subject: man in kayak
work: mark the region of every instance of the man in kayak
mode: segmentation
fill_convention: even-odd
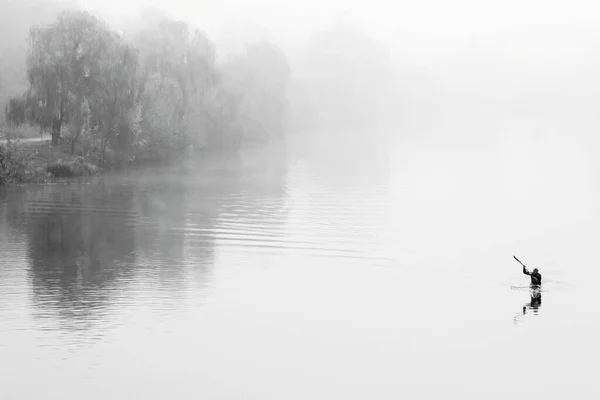
[[[531,285],[541,285],[542,281],[542,277],[537,268],[534,269],[533,272],[529,272],[523,264],[523,273],[530,276],[531,280]]]

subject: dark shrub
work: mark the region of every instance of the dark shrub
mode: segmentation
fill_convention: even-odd
[[[65,178],[83,176],[89,176],[97,174],[99,170],[96,166],[88,163],[81,157],[75,157],[67,161],[60,160],[57,162],[47,166],[46,170],[55,177],[61,178]]]

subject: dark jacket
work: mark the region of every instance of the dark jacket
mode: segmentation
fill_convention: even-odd
[[[532,272],[530,273],[524,266],[523,268],[523,273],[530,276],[531,278],[531,284],[534,285],[541,285],[542,281],[542,277],[540,273],[538,272]]]

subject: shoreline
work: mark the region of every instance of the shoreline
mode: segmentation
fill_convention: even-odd
[[[30,184],[48,184],[68,182],[70,180],[100,176],[113,171],[151,166],[170,165],[178,159],[188,158],[193,154],[208,158],[228,158],[244,152],[259,148],[268,148],[272,146],[278,146],[279,140],[274,140],[263,142],[247,141],[235,152],[224,152],[203,147],[191,148],[176,157],[154,158],[142,157],[133,161],[117,164],[111,163],[102,168],[90,157],[85,158],[79,155],[71,155],[71,144],[66,140],[57,146],[52,146],[50,136],[43,137],[9,138],[4,137],[0,139],[0,187],[20,186]],[[8,160],[10,170],[7,174],[5,165]],[[7,152],[6,145],[10,146]]]

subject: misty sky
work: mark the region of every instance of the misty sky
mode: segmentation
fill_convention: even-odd
[[[384,0],[262,0],[258,1],[242,0],[221,0],[217,2],[192,0],[80,0],[81,4],[115,15],[134,13],[139,7],[155,7],[165,9],[173,16],[206,26],[237,23],[255,23],[269,27],[297,31],[311,30],[322,24],[341,19],[356,20],[383,33],[393,34],[407,29],[426,32],[433,35],[448,35],[533,24],[567,24],[593,20],[600,15],[600,8],[596,2],[588,0],[563,1],[549,0],[505,0],[501,1],[453,0],[388,1]]]
[[[213,1],[179,0],[79,0],[79,3],[112,23],[131,17],[141,8],[156,8],[164,10],[169,16],[184,20],[205,30],[216,43],[221,55],[240,45],[241,38],[246,40],[267,39],[283,47],[292,58],[295,49],[302,49],[303,44],[310,34],[338,22],[355,22],[389,45],[394,57],[415,62],[415,56],[422,59],[447,57],[469,62],[469,58],[510,59],[518,65],[529,64],[566,63],[569,67],[575,64],[589,64],[590,54],[600,43],[600,30],[596,27],[600,14],[600,6],[592,0],[559,1],[555,0],[509,0],[497,1],[465,0],[409,0],[397,1],[375,0],[227,0]]]

